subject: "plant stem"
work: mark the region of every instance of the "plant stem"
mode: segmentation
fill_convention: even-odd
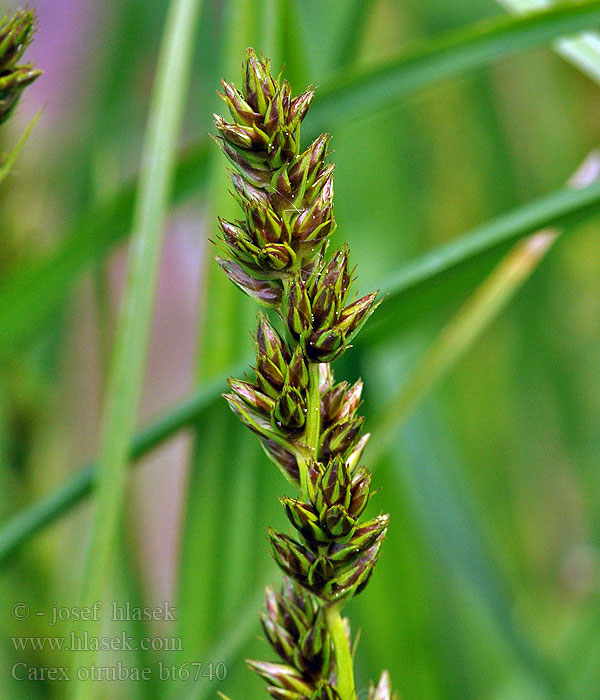
[[[309,363],[309,384],[307,394],[307,405],[305,429],[305,438],[306,448],[297,451],[296,456],[298,461],[300,481],[300,486],[302,497],[306,499],[310,499],[308,471],[312,460],[316,460],[318,456],[320,436],[320,412],[319,373],[319,363]]]
[[[340,612],[340,603],[334,603],[326,607],[325,612],[327,626],[333,642],[337,669],[337,690],[342,700],[355,700],[355,691],[352,656],[349,643],[343,621]]]
[[[354,700],[355,696],[354,680],[352,656],[343,621],[340,612],[340,602],[325,606],[325,615],[328,629],[333,643],[337,669],[337,688],[342,700]],[[310,363],[309,368],[310,379],[307,399],[306,432],[306,443],[314,459],[317,459],[319,449],[321,421],[319,384],[320,380],[319,363]],[[307,479],[307,473],[303,476],[303,469],[307,471],[307,463],[300,467],[302,492],[304,496],[307,486],[302,479]]]
[[[202,0],[171,0],[162,41],[144,141],[141,173],[134,215],[128,274],[123,304],[115,336],[103,410],[100,457],[91,538],[81,597],[82,602],[107,602],[115,564],[114,558],[125,501],[130,445],[134,432],[150,333],[159,259],[169,201],[170,188],[175,162],[177,142],[183,117],[191,68],[195,25]],[[78,677],[70,695],[79,700],[92,700],[101,693],[89,678]],[[98,651],[88,649],[75,652],[75,667],[87,666],[99,659]],[[104,621],[98,618],[88,629],[93,637],[100,632]]]
[[[320,418],[319,369],[319,363],[309,363],[309,374],[310,376],[307,406],[306,427],[306,442],[316,460],[318,455],[320,432]]]

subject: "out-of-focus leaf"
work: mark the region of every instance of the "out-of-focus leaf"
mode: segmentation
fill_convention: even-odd
[[[452,579],[452,585],[462,596],[480,607],[496,626],[519,668],[525,671],[545,700],[568,697],[564,690],[564,684],[548,661],[542,656],[514,615],[507,582],[491,553],[488,543],[471,509],[464,484],[456,485],[461,476],[456,467],[452,469],[452,477],[448,472],[457,456],[440,436],[441,426],[435,427],[429,415],[416,414],[402,437],[397,436],[390,445],[396,466],[396,474],[408,494],[421,526],[441,566]]]
[[[278,3],[279,19],[274,34],[280,38],[281,50],[281,62],[285,67],[286,77],[296,91],[302,86],[310,82],[307,73],[307,58],[305,54],[303,39],[299,24],[297,0],[282,0]]]
[[[447,312],[449,306],[459,301],[490,272],[515,241],[537,230],[552,226],[568,231],[581,222],[600,214],[600,182],[595,182],[582,189],[565,189],[524,205],[449,242],[425,254],[413,262],[408,262],[382,286],[382,292],[390,296],[366,326],[359,340],[372,343],[379,335],[389,336],[393,328],[397,332],[408,324]]]
[[[373,430],[371,456],[374,460],[387,450],[389,444],[398,427],[413,410],[425,394],[429,392],[457,361],[527,279],[550,248],[557,235],[555,231],[544,231],[533,235],[518,244],[468,300],[444,328],[420,361],[418,366],[375,423],[377,429]]]
[[[228,626],[223,634],[217,639],[212,647],[206,654],[207,659],[214,660],[213,663],[221,663],[227,665],[233,661],[243,646],[258,627],[258,611],[262,605],[264,595],[263,591],[265,583],[270,579],[266,579],[264,584],[257,586],[256,592],[245,605],[239,616]],[[210,678],[208,674],[195,679],[188,691],[181,694],[180,690],[173,691],[169,700],[203,700],[211,693],[210,684]]]
[[[359,53],[361,41],[366,29],[370,15],[376,4],[376,0],[353,0],[345,4],[347,5],[338,29],[338,39],[335,54],[336,67],[341,71],[346,70],[356,62]]]
[[[125,301],[117,328],[104,407],[97,489],[97,499],[82,600],[91,603],[106,600],[107,587],[115,563],[114,554],[118,547],[119,524],[125,497],[126,475],[144,371],[162,236],[168,210],[168,200],[176,154],[176,148],[189,82],[195,25],[201,0],[173,0],[169,9],[160,53],[145,139],[139,188],[135,203],[129,273],[124,295]],[[81,679],[75,683],[74,697],[90,699],[98,695],[97,684]],[[90,630],[101,631],[101,620],[90,623]],[[81,661],[90,659],[88,650],[75,655]]]
[[[542,45],[559,37],[592,28],[600,24],[600,2],[594,0],[580,3],[565,3],[555,7],[516,18],[501,17],[481,22],[433,40],[427,41],[386,64],[362,73],[353,73],[335,80],[315,104],[310,118],[326,130],[349,114],[354,118],[392,104],[402,96],[433,82],[469,71],[510,52]]]

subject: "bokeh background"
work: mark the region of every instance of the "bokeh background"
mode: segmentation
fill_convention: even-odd
[[[390,451],[372,465],[380,491],[371,507],[391,513],[392,522],[382,557],[368,589],[347,607],[354,631],[360,630],[356,679],[362,695],[384,667],[405,700],[589,700],[600,697],[600,438],[600,250],[597,220],[588,221],[562,236],[518,294],[397,432]],[[487,67],[437,83],[368,116],[350,117],[332,128],[338,229],[333,242],[350,244],[362,291],[381,286],[406,262],[513,208],[560,188],[600,140],[600,88],[546,47],[500,57]],[[116,653],[128,665],[149,665],[161,660],[227,663],[227,678],[186,682],[112,683],[102,690],[103,698],[215,697],[218,689],[235,699],[266,695],[261,681],[245,669],[244,658],[265,656],[256,616],[264,583],[278,581],[263,536],[267,525],[285,526],[278,499],[286,484],[218,399],[199,417],[196,431],[185,430],[138,463],[131,477],[114,598],[148,605],[169,601],[178,608],[176,624],[128,624],[128,634],[180,636],[184,652]],[[167,3],[156,0],[38,0],[38,31],[28,55],[45,73],[25,94],[14,118],[2,132],[2,150],[7,152],[40,107],[44,111],[13,171],[0,189],[0,282],[46,261],[106,210],[115,212],[97,238],[112,240],[130,221],[113,203],[135,178]],[[52,490],[96,453],[104,384],[127,255],[126,241],[116,241],[82,268],[57,304],[3,351],[0,384],[0,512],[3,520]],[[254,3],[261,11],[238,15],[228,32],[229,2],[205,0],[198,28],[181,150],[191,154],[210,130],[220,76],[238,80],[243,48],[252,42],[278,65],[288,62],[294,87],[330,85],[340,71],[379,65],[415,42],[506,11],[490,0],[349,0]],[[256,312],[220,277],[207,240],[215,234],[216,201],[230,207],[222,192],[224,164],[215,147],[207,170],[191,174],[193,185],[172,210],[163,253],[151,348],[139,420],[141,426],[191,393],[200,380],[217,377],[251,353],[250,331]],[[69,684],[12,680],[10,667],[21,659],[34,667],[65,665],[67,655],[56,650],[16,651],[11,637],[51,635],[46,617],[15,621],[10,606],[23,599],[36,611],[76,603],[87,540],[90,504],[79,505],[4,561],[0,575],[0,696],[5,700],[67,698]],[[367,422],[378,413],[485,273],[453,276],[412,312],[388,318],[383,331],[365,338],[338,365],[337,378],[364,377]],[[77,265],[77,245],[64,262]]]

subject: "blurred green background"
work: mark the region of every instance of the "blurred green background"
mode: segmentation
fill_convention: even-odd
[[[391,513],[392,522],[380,562],[368,589],[346,608],[355,632],[361,630],[356,669],[360,700],[384,667],[390,671],[394,687],[405,700],[590,700],[600,697],[600,475],[600,251],[597,216],[562,235],[522,289],[394,435],[391,449],[372,466],[380,491],[370,507]],[[0,279],[5,286],[22,276],[31,322],[5,315],[0,368],[0,512],[3,521],[56,487],[97,452],[98,425],[111,340],[123,282],[131,184],[139,167],[143,133],[167,2],[147,1],[44,0],[38,3],[39,25],[29,56],[46,74],[24,94],[16,116],[0,135],[2,151],[8,151],[38,108],[45,111],[0,193]],[[546,47],[498,57],[492,63],[402,97],[384,109],[347,114],[331,126],[338,226],[333,243],[349,242],[361,292],[383,285],[405,263],[518,206],[561,188],[600,139],[600,88]],[[254,309],[221,277],[206,239],[215,235],[215,216],[230,204],[223,192],[225,164],[214,146],[206,166],[194,169],[196,144],[206,142],[221,76],[238,82],[244,46],[253,44],[285,69],[295,89],[335,85],[336,75],[378,66],[418,41],[506,12],[491,0],[320,0],[256,2],[205,0],[198,25],[181,151],[192,158],[171,216],[162,258],[153,333],[139,425],[191,393],[198,381],[217,377],[250,355]],[[195,662],[227,664],[227,680],[120,682],[105,685],[102,698],[214,698],[218,689],[235,700],[265,694],[262,682],[245,668],[244,657],[262,658],[269,652],[258,634],[257,612],[264,583],[277,581],[264,536],[267,525],[285,527],[278,498],[288,486],[217,397],[199,416],[196,425],[142,459],[130,483],[113,599],[147,606],[169,601],[177,607],[176,624],[116,624],[113,633],[181,638],[183,651],[120,652],[109,657],[132,666]],[[10,670],[17,661],[34,668],[67,665],[69,654],[54,649],[16,650],[12,637],[65,635],[72,625],[48,627],[48,615],[17,620],[10,610],[22,600],[35,612],[76,605],[88,531],[89,504],[78,506],[3,561],[0,579],[0,696],[3,700],[67,698],[69,683],[14,680]],[[337,378],[364,378],[368,430],[444,325],[492,268],[467,265],[382,322],[336,365]],[[54,279],[42,265],[72,239],[52,274],[73,280],[43,313]],[[28,271],[40,268],[49,290],[29,284]]]

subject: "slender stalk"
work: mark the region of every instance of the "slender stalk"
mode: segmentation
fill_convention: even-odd
[[[306,443],[309,449],[308,460],[305,456],[299,460],[300,482],[301,493],[304,498],[309,498],[308,475],[308,461],[317,460],[320,435],[320,406],[319,383],[319,363],[309,363],[309,385],[307,395],[306,432]]]
[[[355,698],[354,676],[351,650],[340,611],[340,602],[325,606],[325,616],[329,632],[331,636],[337,667],[337,688],[342,700],[351,700]],[[307,398],[306,435],[306,442],[312,452],[312,456],[316,460],[318,456],[320,433],[320,424],[319,363],[309,363],[309,388]],[[308,494],[302,481],[302,470],[301,473],[301,487],[303,497],[308,498]]]
[[[125,497],[127,468],[142,383],[153,308],[153,298],[165,219],[168,212],[169,190],[175,162],[177,140],[182,119],[190,71],[195,21],[201,0],[171,0],[161,49],[145,138],[138,197],[136,201],[129,269],[122,315],[119,320],[112,356],[104,409],[96,509],[92,526],[92,535],[82,593],[82,602],[103,601],[107,596],[107,587],[115,563],[113,559]],[[72,697],[90,700],[98,694],[92,682],[81,680],[74,685]],[[102,620],[91,625],[90,632],[100,632]],[[85,661],[87,652],[81,652],[78,661]]]
[[[335,654],[337,669],[337,688],[342,700],[354,700],[356,696],[354,679],[352,655],[348,638],[340,611],[340,603],[334,603],[327,607],[325,613],[328,629],[332,639]]]
[[[319,445],[320,427],[320,407],[319,384],[319,363],[311,363],[309,366],[309,385],[306,422],[306,441],[316,459]]]

